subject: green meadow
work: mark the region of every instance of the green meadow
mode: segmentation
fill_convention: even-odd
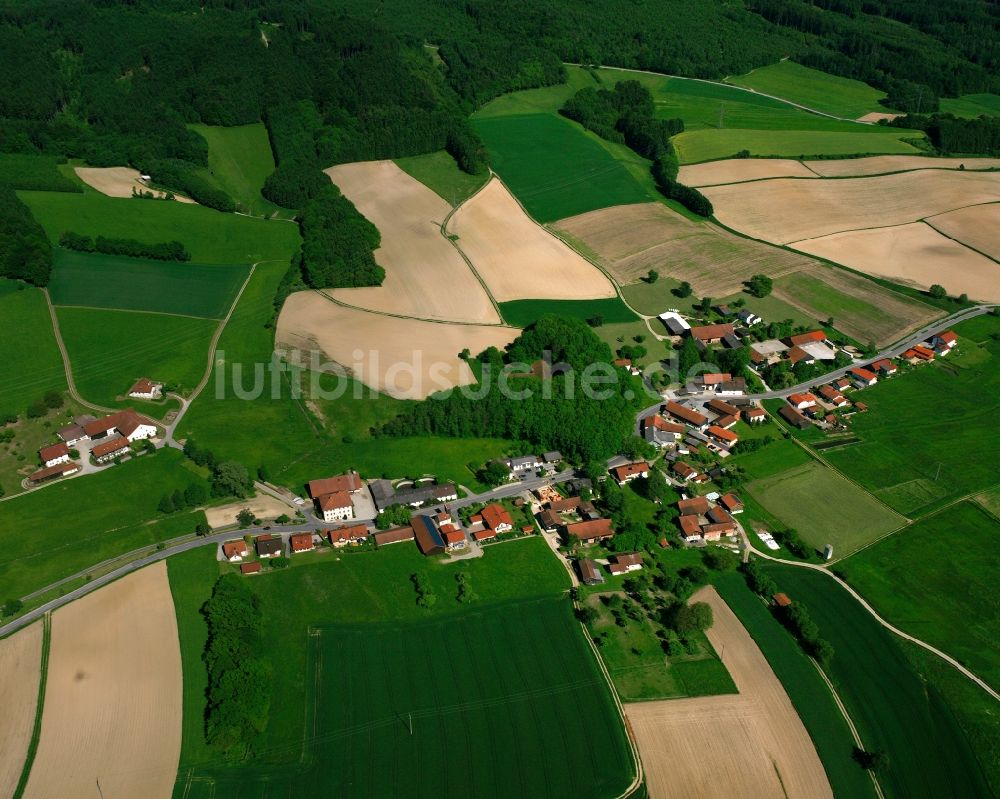
[[[240,211],[256,216],[286,215],[290,213],[261,196],[261,190],[267,177],[274,171],[274,162],[267,131],[263,123],[256,123],[247,125],[224,127],[194,124],[188,126],[203,137],[209,144],[207,177],[236,201]]]
[[[0,185],[20,190],[46,191],[79,193],[83,191],[81,183],[66,176],[59,170],[59,160],[56,156],[12,153],[0,153]]]
[[[976,118],[983,115],[994,116],[1000,116],[1000,95],[984,93],[978,94],[963,95],[957,98],[942,98],[940,102],[941,112],[953,114],[958,117]]]
[[[768,157],[808,158],[830,156],[890,154],[914,154],[922,152],[904,139],[920,138],[919,133],[902,129],[871,126],[870,130],[858,132],[854,131],[773,130],[723,129],[686,131],[673,138],[681,163],[693,163],[733,157],[742,150],[747,150],[753,156]]]
[[[0,317],[6,334],[0,336],[0,361],[3,365],[0,375],[0,413],[23,414],[29,404],[41,398],[49,390],[65,390],[66,382],[62,360],[57,346],[45,297],[41,290],[12,280],[0,279]]]
[[[827,672],[857,729],[867,751],[885,751],[890,764],[878,777],[887,798],[902,799],[919,796],[984,797],[992,795],[976,755],[938,688],[916,671],[900,647],[899,641],[868,614],[863,607],[831,578],[808,569],[766,563],[763,569],[775,580],[780,590],[805,606],[835,653]]]
[[[95,192],[79,194],[22,191],[17,194],[27,204],[52,241],[56,243],[63,232],[71,231],[93,237],[134,238],[149,243],[179,240],[188,248],[194,263],[230,264],[279,259],[287,263],[300,242],[297,226],[287,221],[255,219],[235,214],[225,214],[198,205],[175,202],[126,198],[111,198]]]
[[[124,405],[136,407],[149,414],[151,408],[167,407],[129,399],[124,395],[138,377],[147,377],[172,387],[179,393],[190,392],[201,379],[207,367],[208,346],[218,323],[212,320],[155,314],[74,308],[60,308],[57,313],[62,337],[69,354],[76,388],[85,399],[101,405]]]
[[[245,264],[206,264],[149,260],[71,251],[58,247],[54,251],[54,268],[49,290],[54,305],[160,312],[213,319],[222,318],[227,313],[238,290],[247,276],[248,268]]]
[[[836,569],[891,623],[950,654],[994,686],[1000,688],[1000,655],[995,644],[1000,638],[1000,599],[996,591],[996,576],[1000,569],[1000,519],[972,501],[963,501],[928,517],[838,564]]]
[[[488,171],[478,175],[471,175],[461,170],[451,155],[445,151],[438,151],[430,154],[395,159],[395,163],[405,172],[425,185],[453,206],[465,200],[483,185],[489,177]]]

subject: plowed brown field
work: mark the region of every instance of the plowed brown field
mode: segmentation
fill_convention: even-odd
[[[1000,167],[1000,158],[945,158],[925,156],[886,155],[849,159],[839,159],[804,161],[805,165],[820,175],[826,177],[865,176],[920,169],[948,169],[959,170],[963,165],[966,170],[980,170]]]
[[[151,189],[139,181],[140,173],[136,170],[126,167],[75,167],[74,170],[80,179],[98,191],[110,197],[128,198],[133,196],[133,190],[146,192],[151,191],[161,196],[163,192]],[[195,203],[191,198],[175,195],[175,200],[184,203]]]
[[[678,180],[687,186],[700,187],[742,182],[771,178],[786,177],[817,178],[816,174],[797,160],[789,159],[726,159],[722,160],[681,166],[679,172]]]
[[[0,750],[0,796],[8,797],[13,795],[21,774],[32,733],[36,712],[41,660],[42,626],[41,622],[37,622],[0,642]]]
[[[965,208],[928,218],[926,222],[940,232],[1000,261],[1000,204],[991,204]]]

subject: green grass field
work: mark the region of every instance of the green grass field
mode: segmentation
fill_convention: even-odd
[[[686,164],[733,157],[742,150],[748,150],[752,156],[765,157],[810,158],[829,156],[892,154],[916,154],[923,151],[903,140],[922,137],[919,133],[903,129],[867,126],[867,131],[835,131],[791,130],[710,129],[686,131],[673,138],[681,163]]]
[[[902,799],[915,796],[984,797],[991,795],[978,759],[938,689],[917,674],[900,648],[894,636],[878,624],[847,592],[826,576],[802,568],[764,564],[765,571],[774,578],[781,590],[807,607],[822,636],[831,643],[836,653],[827,671],[869,751],[882,750],[888,755],[890,766],[878,776],[886,797]]]
[[[288,211],[266,200],[260,193],[262,186],[275,167],[267,131],[263,122],[241,126],[225,127],[194,124],[188,126],[203,137],[209,144],[208,163],[209,177],[225,192],[235,199],[242,212],[257,216],[288,215]]]
[[[657,198],[594,137],[589,136],[576,124],[552,114],[539,113],[519,116],[475,116],[472,123],[490,150],[493,167],[536,220],[544,223],[603,207],[648,201]]]
[[[216,319],[225,316],[248,272],[247,266],[241,264],[215,265],[148,260],[77,252],[57,247],[54,251],[54,268],[49,290],[53,305],[159,312]]]
[[[80,182],[69,178],[60,172],[56,156],[26,154],[0,153],[0,185],[21,190],[65,192],[79,193],[83,191]]]
[[[813,664],[794,639],[771,614],[761,600],[751,592],[741,574],[728,573],[715,580],[716,589],[735,614],[759,647],[784,688],[811,738],[824,767],[835,797],[875,797],[874,787],[867,775],[851,757],[854,742],[847,724],[827,686]]]
[[[942,98],[940,102],[941,112],[953,114],[958,117],[974,118],[983,115],[1000,116],[1000,96],[993,94],[985,93],[981,94],[962,95],[958,98]]]
[[[453,157],[444,150],[424,155],[395,159],[395,163],[404,171],[425,185],[453,206],[465,200],[486,182],[489,176],[488,172],[478,175],[471,175],[459,169]]]
[[[862,490],[834,471],[814,461],[748,484],[747,489],[763,506],[789,527],[796,529],[805,541],[819,550],[829,543],[833,544],[835,557],[844,556],[902,526],[906,522],[903,517],[882,505]]]
[[[137,239],[149,243],[178,240],[185,244],[194,262],[218,264],[251,263],[268,259],[278,259],[287,263],[300,242],[297,225],[286,221],[269,221],[232,214],[224,214],[198,205],[173,202],[113,198],[94,192],[79,194],[22,191],[17,194],[27,204],[52,241],[56,242],[64,231],[71,231],[87,235]]]
[[[727,78],[729,83],[779,97],[821,112],[851,119],[855,119],[871,112],[886,112],[890,110],[878,102],[886,94],[860,81],[837,76],[804,66],[789,60],[785,60],[775,64],[758,68],[746,75]]]
[[[505,321],[514,327],[526,327],[548,313],[571,318],[585,320],[600,316],[606,324],[622,324],[637,322],[638,318],[618,297],[590,300],[555,300],[541,299],[517,300],[500,304],[500,309]]]
[[[84,398],[97,404],[134,406],[145,412],[158,405],[127,399],[126,393],[135,380],[144,376],[176,387],[180,393],[188,392],[196,386],[206,370],[209,343],[218,323],[212,320],[120,311],[61,308],[57,311],[61,333],[70,357],[76,387]]]
[[[62,361],[57,346],[45,298],[41,290],[12,280],[0,279],[0,318],[7,333],[0,337],[0,361],[3,365],[0,375],[0,413],[23,414],[29,404],[41,398],[49,390],[65,390],[66,382]]]
[[[260,745],[261,755],[251,764],[230,769],[218,764],[203,740],[204,667],[200,660],[206,632],[200,609],[220,568],[206,550],[192,551],[169,561],[169,574],[176,605],[185,678],[183,745],[175,796],[353,795],[366,796],[396,795],[403,768],[421,785],[417,795],[508,795],[500,772],[520,775],[508,788],[515,795],[612,796],[628,782],[630,768],[622,728],[594,661],[560,592],[568,588],[567,576],[542,540],[534,538],[490,548],[482,559],[455,566],[424,559],[409,543],[346,556],[328,552],[296,561],[291,569],[267,573],[249,583],[262,600],[267,644],[280,655],[282,679],[275,681],[270,720]],[[439,597],[432,610],[418,608],[409,574],[420,571]],[[455,569],[465,570],[480,600],[469,607],[455,601]],[[398,714],[413,714],[415,742]],[[589,722],[575,710],[581,702],[593,705]],[[470,759],[469,739],[488,743]],[[384,767],[373,768],[382,752],[392,753]],[[549,775],[534,767],[542,757],[549,764]],[[581,762],[581,758],[594,760],[595,772]]]
[[[926,514],[954,499],[998,484],[995,465],[1000,455],[1000,437],[995,436],[994,423],[1000,402],[1000,371],[996,367],[1000,341],[989,340],[978,349],[971,339],[965,339],[949,363],[936,363],[880,383],[864,392],[864,400],[871,410],[852,419],[853,431],[863,442],[826,455],[829,461],[899,512],[915,518]],[[1000,318],[982,317],[972,321],[974,328],[960,325],[955,328],[962,338],[966,329],[985,338],[989,332],[1000,332]]]
[[[1000,569],[1000,520],[974,502],[964,501],[923,519],[900,533],[890,537],[838,564],[837,569],[891,623],[947,652],[996,687],[1000,686],[1000,655],[994,643],[1000,638],[1000,599],[996,591],[996,575]]]
[[[142,456],[94,475],[72,478],[0,504],[0,581],[4,598],[21,596],[104,560],[146,545],[192,532],[197,522],[205,520],[201,512],[162,516],[156,509],[162,495],[206,479],[179,451],[167,449]]]

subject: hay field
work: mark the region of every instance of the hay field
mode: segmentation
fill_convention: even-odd
[[[161,196],[165,194],[161,191],[153,190],[139,180],[140,174],[137,170],[126,167],[75,167],[74,170],[79,178],[102,194],[110,197],[129,198],[133,197],[133,189],[146,192],[151,191]],[[184,203],[194,203],[193,199],[175,194],[175,200]]]
[[[991,204],[965,208],[932,217],[925,220],[929,225],[944,235],[957,240],[993,258],[1000,260],[1000,204]]]
[[[459,237],[457,242],[498,302],[535,298],[571,300],[615,297],[616,291],[612,284],[598,269],[556,237],[530,219],[504,185],[495,179],[457,210],[448,229]]]
[[[502,349],[521,332],[513,327],[452,324],[398,318],[341,306],[317,292],[300,292],[291,295],[286,301],[279,316],[276,335],[276,346],[308,351],[317,350],[346,369],[355,379],[395,398],[421,399],[436,391],[476,382],[471,369],[458,355],[466,347],[475,355],[492,345]]]
[[[0,716],[0,796],[12,796],[18,783],[32,734],[36,711],[40,676],[42,635],[42,624],[37,622],[0,642],[0,707],[4,708]]]
[[[98,778],[105,796],[170,797],[180,754],[182,681],[177,625],[164,561],[137,571],[53,613],[52,636],[40,742],[24,798],[45,799],[96,795],[95,782]]]
[[[894,155],[887,155],[839,160],[815,160],[803,162],[806,167],[824,177],[838,177],[874,175],[921,169],[943,169],[958,170],[963,165],[966,170],[983,170],[1000,167],[1000,158],[951,158],[924,156]]]
[[[701,187],[781,177],[817,178],[817,174],[799,161],[791,159],[738,159],[734,158],[681,166],[678,178],[681,183],[694,187]]]
[[[725,224],[748,235],[771,242],[785,244],[854,229],[906,224],[926,217],[977,204],[1000,201],[1000,173],[960,172],[949,170],[924,170],[883,176],[836,180],[809,180],[779,179],[705,188],[704,192],[713,203],[716,217]]]
[[[977,252],[942,235],[922,221],[909,224],[863,230],[856,230],[795,242],[791,246],[808,253],[823,257],[869,274],[925,289],[934,284],[943,285],[950,295],[965,293],[977,300],[1000,301],[1000,265]],[[983,234],[997,236],[993,231]]]
[[[375,253],[375,260],[386,269],[386,277],[381,287],[334,289],[330,294],[343,302],[367,309],[428,319],[496,324],[501,321],[488,295],[453,245],[441,234],[440,226],[451,209],[448,203],[389,160],[338,165],[325,171],[344,194],[381,232],[381,246]]]
[[[704,587],[691,598],[711,605],[715,624],[706,633],[715,650],[724,653],[723,661],[739,690],[740,694],[628,704],[624,707],[641,753],[650,799],[703,799],[742,796],[758,799],[814,799],[833,796],[825,771],[809,736],[785,692],[759,648],[712,586]]]
[[[876,123],[882,120],[890,121],[902,115],[901,114],[878,112],[870,112],[857,118],[857,122]]]
[[[242,501],[205,509],[205,514],[208,525],[212,528],[216,529],[236,524],[236,517],[242,509],[249,509],[258,519],[272,520],[283,514],[292,515],[293,511],[287,505],[276,498],[266,494],[256,496]]]
[[[812,259],[737,236],[710,223],[694,222],[659,203],[648,203],[603,209],[560,220],[555,227],[591,251],[621,284],[635,283],[651,269],[656,269],[662,276],[690,282],[698,296],[722,297],[741,291],[743,282],[754,274],[763,272],[775,279],[816,265]]]

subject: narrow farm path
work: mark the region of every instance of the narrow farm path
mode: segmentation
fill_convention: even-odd
[[[67,386],[67,390],[72,399],[83,406],[103,414],[112,413],[112,409],[89,402],[80,395],[76,387],[73,376],[71,362],[61,332],[55,308],[51,301],[50,295],[47,288],[42,288],[46,301],[56,342],[62,359]]]

